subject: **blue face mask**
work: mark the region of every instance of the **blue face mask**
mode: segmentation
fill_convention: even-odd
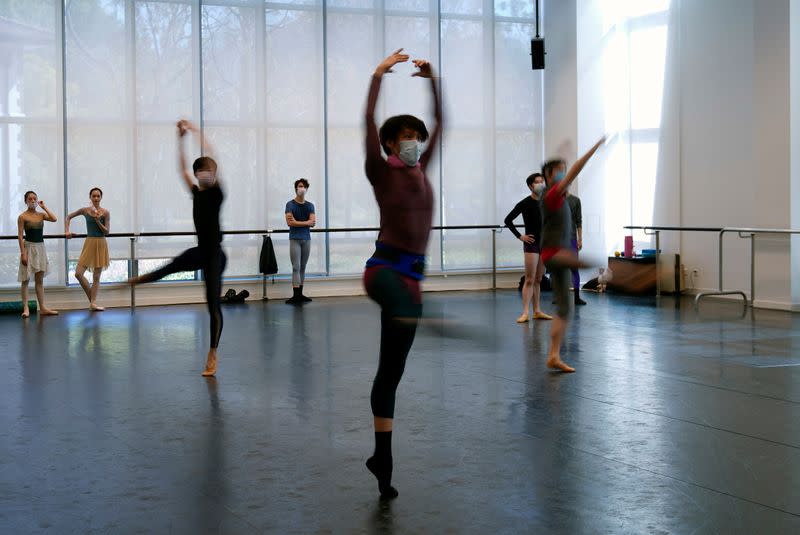
[[[419,142],[416,140],[405,140],[399,142],[399,152],[398,156],[403,163],[410,167],[414,166],[418,163],[420,156],[420,151]]]
[[[558,173],[553,177],[553,183],[556,184],[563,180],[566,176],[566,172],[562,171]]]

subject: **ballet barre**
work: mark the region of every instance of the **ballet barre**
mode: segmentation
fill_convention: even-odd
[[[105,238],[126,238],[130,240],[129,263],[129,273],[131,277],[139,276],[138,269],[136,242],[139,238],[162,237],[196,236],[196,231],[154,231],[152,232],[138,232],[108,233]],[[497,256],[496,235],[501,232],[503,227],[499,225],[441,225],[431,227],[431,230],[443,231],[458,230],[491,230],[492,256],[491,272],[492,276],[492,289],[497,290]],[[222,235],[246,235],[268,237],[274,234],[288,234],[290,229],[261,229],[227,230],[222,231]],[[310,232],[327,234],[361,232],[378,232],[380,227],[343,227],[341,228],[311,228]],[[130,285],[130,308],[136,308],[136,300],[135,285]],[[262,299],[267,300],[267,275],[262,274]],[[66,234],[45,234],[44,239],[67,239]],[[86,233],[71,233],[70,238],[78,239],[87,237]],[[0,236],[0,240],[18,240],[18,235]]]
[[[689,232],[697,231],[718,233],[718,289],[714,291],[700,292],[695,297],[694,304],[696,309],[704,297],[734,295],[742,297],[745,306],[754,306],[755,288],[755,244],[756,236],[760,234],[777,235],[789,235],[800,234],[800,229],[753,228],[747,227],[722,227],[718,228],[696,227],[666,227],[644,226],[626,226],[625,229],[645,231],[645,234],[656,236],[656,255],[659,255],[659,230]],[[736,233],[740,239],[750,239],[750,292],[749,299],[744,290],[725,290],[723,282],[724,268],[724,238],[727,233]],[[658,278],[658,257],[656,261]]]
[[[655,237],[655,259],[656,281],[656,298],[660,300],[661,294],[660,259],[660,232],[665,231],[690,232],[718,232],[723,229],[720,227],[688,227],[666,226],[624,226],[623,228],[627,230],[641,230],[646,235]]]

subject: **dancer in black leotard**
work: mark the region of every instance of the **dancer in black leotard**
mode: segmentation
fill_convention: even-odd
[[[130,279],[129,284],[135,284],[151,282],[177,272],[202,270],[206,288],[206,297],[210,318],[210,347],[202,376],[215,376],[217,366],[217,349],[223,326],[223,320],[220,302],[222,276],[227,259],[221,247],[222,237],[219,220],[220,209],[224,196],[217,177],[217,164],[210,156],[204,156],[195,160],[192,167],[194,176],[197,180],[197,185],[189,171],[183,148],[183,137],[190,131],[199,136],[199,130],[187,120],[178,121],[179,149],[179,160],[183,179],[193,195],[193,217],[199,245],[185,251],[165,266],[151,273]],[[204,154],[210,154],[211,150],[204,138],[200,135]]]

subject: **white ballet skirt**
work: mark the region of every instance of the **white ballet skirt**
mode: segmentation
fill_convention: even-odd
[[[28,259],[27,266],[23,265],[20,258],[18,277],[18,282],[23,282],[29,280],[36,272],[44,272],[45,276],[50,272],[49,263],[46,252],[44,242],[32,242],[24,241]]]

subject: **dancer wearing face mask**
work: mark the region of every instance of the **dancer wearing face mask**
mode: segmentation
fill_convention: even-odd
[[[540,206],[540,199],[545,187],[544,178],[540,173],[535,173],[526,178],[526,183],[531,193],[516,205],[505,218],[504,223],[516,238],[523,242],[525,273],[525,279],[522,292],[523,312],[516,322],[521,323],[529,322],[529,310],[532,300],[534,313],[533,319],[540,320],[549,320],[553,318],[540,310],[540,286],[544,271],[544,264],[541,258],[541,239],[542,217]],[[525,235],[521,235],[512,221],[521,214],[523,218],[525,229]]]
[[[572,218],[566,198],[568,189],[588,161],[605,141],[604,136],[566,172],[566,162],[561,159],[548,160],[541,169],[546,181],[546,188],[542,202],[543,219],[542,236],[542,258],[552,277],[552,283],[557,309],[557,316],[553,322],[551,330],[551,343],[546,367],[564,372],[575,372],[574,368],[563,362],[560,355],[560,349],[567,326],[570,303],[569,289],[570,281],[570,270],[587,267],[578,260],[577,252],[571,247],[572,231]]]
[[[364,282],[368,295],[381,306],[381,336],[378,368],[371,391],[371,406],[374,418],[375,438],[375,452],[367,461],[367,467],[377,479],[381,496],[389,499],[398,495],[391,483],[393,464],[391,446],[396,390],[403,374],[406,359],[414,339],[422,303],[420,284],[424,274],[425,254],[432,223],[434,200],[432,187],[426,175],[426,169],[436,149],[442,122],[442,114],[436,82],[429,61],[413,60],[417,71],[412,75],[428,79],[437,124],[431,135],[427,149],[421,154],[420,143],[429,139],[428,129],[420,119],[409,115],[391,117],[384,122],[379,131],[375,122],[375,110],[383,77],[397,64],[407,62],[410,58],[400,49],[389,56],[378,66],[372,77],[365,115],[366,139],[366,175],[373,188],[380,212],[380,231],[373,256],[367,261]],[[381,147],[389,158],[382,158]]]
[[[65,222],[65,235],[67,239],[71,239],[70,224],[71,220],[80,215],[84,216],[86,223],[87,236],[84,241],[83,248],[77,263],[75,276],[87,297],[92,311],[103,311],[105,308],[96,304],[102,271],[110,266],[110,260],[106,236],[110,233],[111,221],[110,211],[100,206],[103,195],[101,188],[95,187],[90,190],[90,197],[91,205],[77,210],[67,215]],[[93,279],[91,286],[83,273],[88,269],[92,270]]]
[[[312,203],[304,199],[310,184],[306,179],[302,178],[294,182],[296,196],[286,204],[285,211],[286,222],[290,228],[289,240],[290,244],[290,257],[292,265],[292,276],[293,296],[285,302],[292,305],[302,305],[313,300],[303,295],[305,271],[310,253],[311,246],[310,242],[311,238],[310,228],[314,226],[316,222],[315,209]]]
[[[56,216],[48,209],[43,201],[39,201],[36,193],[28,190],[23,197],[28,208],[18,216],[18,237],[20,249],[20,262],[18,274],[18,280],[21,284],[21,294],[23,306],[22,318],[28,318],[30,314],[28,299],[28,291],[30,276],[34,275],[35,288],[38,304],[38,312],[40,316],[55,315],[59,312],[47,308],[44,301],[43,279],[49,272],[49,263],[44,244],[43,233],[44,221],[57,222]],[[36,210],[41,206],[42,212]]]
[[[183,180],[193,197],[193,217],[199,245],[185,251],[165,266],[151,273],[130,279],[129,284],[153,282],[176,272],[202,270],[206,289],[206,297],[210,318],[210,347],[202,376],[215,376],[217,368],[217,350],[223,326],[223,320],[220,302],[222,275],[226,265],[227,258],[221,247],[222,236],[219,219],[221,207],[224,197],[217,175],[217,164],[211,156],[204,156],[194,160],[191,174],[184,154],[183,139],[186,133],[190,131],[200,138],[204,154],[211,154],[211,149],[196,127],[188,121],[182,120],[177,123],[180,170]]]

